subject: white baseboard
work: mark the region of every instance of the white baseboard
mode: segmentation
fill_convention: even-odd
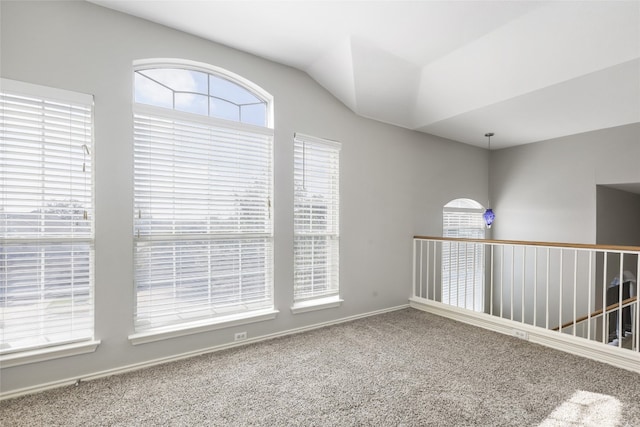
[[[402,305],[383,309],[342,318],[298,328],[291,329],[248,339],[242,341],[223,344],[180,354],[124,366],[101,371],[86,375],[81,377],[70,378],[10,391],[4,393],[0,393],[0,401],[25,395],[61,387],[75,384],[82,381],[88,381],[133,371],[201,355],[268,340],[309,331],[333,325],[349,322],[359,319],[408,308],[409,304]]]
[[[571,335],[501,318],[484,313],[480,313],[417,297],[412,297],[409,301],[410,307],[475,326],[515,337],[518,332],[524,332],[527,337],[528,341],[565,352],[609,364],[613,366],[635,372],[640,374],[640,352],[622,349]]]

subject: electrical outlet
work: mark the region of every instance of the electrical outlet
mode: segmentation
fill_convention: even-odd
[[[528,340],[528,333],[524,331],[514,329],[511,334],[515,337],[520,338],[518,339]]]
[[[235,333],[234,337],[234,341],[239,341],[248,339],[247,338],[247,332],[245,331],[246,332],[241,332]]]

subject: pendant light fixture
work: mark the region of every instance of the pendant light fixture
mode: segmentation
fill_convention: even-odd
[[[490,206],[490,202],[489,197],[487,203],[487,208],[483,215],[484,220],[487,228],[491,228],[492,225],[495,219],[495,214]],[[490,144],[491,138],[494,134],[493,132],[489,132],[484,135],[488,138],[488,150],[490,156],[491,146]],[[488,182],[488,192],[489,190],[490,182]],[[488,176],[490,171],[490,168],[488,168]]]

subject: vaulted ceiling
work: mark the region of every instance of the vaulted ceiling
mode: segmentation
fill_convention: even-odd
[[[640,122],[640,1],[267,1],[132,1],[90,0],[94,3],[171,27],[278,62],[303,70],[357,114],[380,121],[486,148],[485,132],[495,132],[491,148],[501,148],[627,124]]]

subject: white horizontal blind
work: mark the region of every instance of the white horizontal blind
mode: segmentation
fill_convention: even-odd
[[[92,116],[93,100],[91,96],[3,79],[0,94],[0,183],[2,187],[0,214],[0,352],[11,352],[78,341],[93,338],[93,250],[94,244],[92,174]]]
[[[334,296],[339,294],[339,163],[340,143],[297,134],[294,139],[294,301],[298,302],[311,299]]]
[[[136,330],[141,331],[242,312],[272,307],[272,222],[271,217],[272,183],[272,130],[205,117],[136,104],[134,120],[134,206],[135,244]]]
[[[483,245],[463,242],[443,242],[442,251],[442,302],[452,305],[482,311],[484,303],[483,286],[484,262],[484,252]],[[444,207],[443,212],[443,236],[476,239],[483,239],[485,235],[485,227],[482,209],[462,208],[454,208]]]

